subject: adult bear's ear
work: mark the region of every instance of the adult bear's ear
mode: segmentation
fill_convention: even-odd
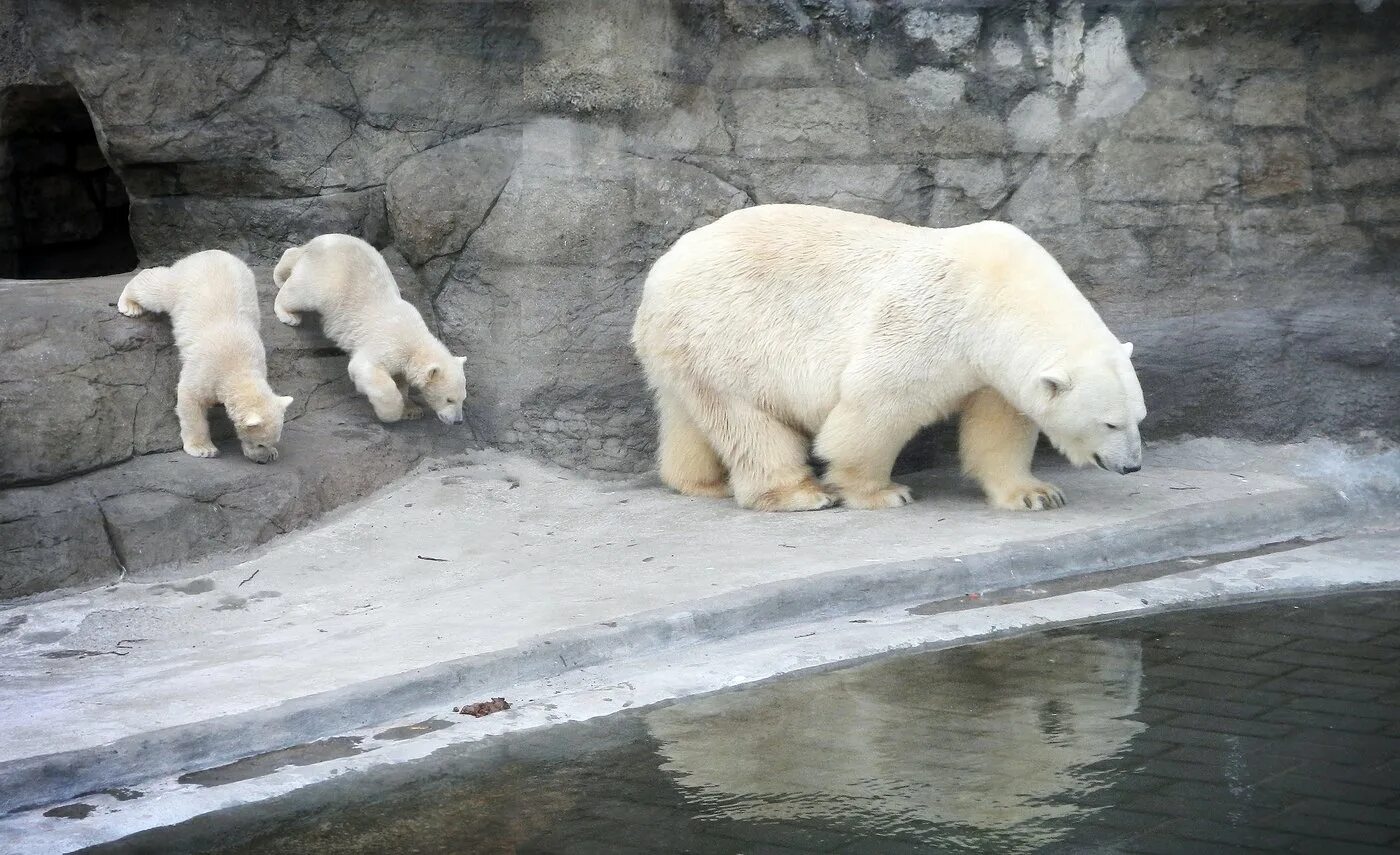
[[[287,409],[293,402],[294,398],[290,396],[279,396],[277,400],[283,410]]]
[[[1122,342],[1122,346],[1127,357],[1131,358],[1133,351],[1133,344],[1130,342]]]
[[[464,356],[458,356],[454,358],[456,358],[461,366],[465,367],[468,357]]]
[[[1040,386],[1052,400],[1070,389],[1072,384],[1067,373],[1060,369],[1053,369],[1041,375],[1039,379]]]

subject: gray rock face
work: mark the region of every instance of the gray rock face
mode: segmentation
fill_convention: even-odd
[[[133,455],[179,448],[173,396],[178,367],[168,325],[137,323],[118,315],[112,307],[128,276],[120,276],[70,282],[10,282],[0,285],[0,297],[5,308],[0,323],[0,484],[50,481],[124,460]]]
[[[562,464],[625,472],[645,458],[651,435],[646,398],[641,389],[628,342],[632,317],[647,264],[681,234],[748,203],[745,193],[695,165],[634,155],[624,150],[622,137],[570,119],[539,119],[518,130],[509,150],[517,152],[512,165],[481,162],[479,150],[463,146],[445,154],[492,178],[484,187],[500,186],[494,199],[469,201],[461,210],[467,221],[453,229],[465,243],[452,265],[428,265],[442,272],[435,301],[448,345],[468,355],[469,398],[478,402],[468,417],[481,439],[501,447],[529,449]],[[434,210],[434,195],[422,202],[394,194],[396,209]],[[456,165],[445,167],[449,175],[470,170]],[[484,220],[472,224],[474,210],[483,210]]]
[[[112,578],[124,571],[136,573],[161,565],[198,559],[218,552],[249,547],[296,528],[327,511],[364,496],[408,471],[419,459],[462,447],[460,442],[445,443],[441,424],[421,422],[385,427],[349,408],[314,413],[290,423],[284,433],[281,458],[274,465],[257,465],[239,456],[236,443],[224,442],[221,457],[197,461],[181,452],[145,455],[124,464],[48,485],[8,489],[0,495],[0,599]]]
[[[470,424],[483,441],[606,473],[646,469],[654,439],[649,403],[627,339],[638,290],[649,266],[679,234],[744,205],[773,201],[824,204],[934,227],[992,218],[1014,221],[1044,243],[1124,338],[1134,338],[1150,409],[1149,437],[1197,433],[1280,441],[1314,435],[1400,438],[1400,357],[1394,344],[1400,297],[1392,282],[1400,252],[1400,43],[1400,4],[1289,0],[1286,15],[1259,4],[1147,0],[1110,4],[873,3],[862,0],[724,0],[484,2],[429,6],[385,0],[234,4],[192,0],[93,11],[79,0],[0,2],[14,13],[0,57],[0,86],[69,80],[90,109],[101,148],[131,195],[131,232],[144,264],[167,262],[197,248],[223,247],[267,266],[289,245],[331,230],[362,235],[400,259],[401,284],[468,364]],[[176,366],[165,327],[108,315],[118,288],[97,284],[0,288],[0,477],[11,483],[50,481],[175,446],[169,396]],[[281,329],[267,317],[273,381],[305,407],[369,416],[343,380],[343,360],[310,334]],[[132,502],[107,501],[108,514],[140,515]]]

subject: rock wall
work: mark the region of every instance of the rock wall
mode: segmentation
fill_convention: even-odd
[[[603,472],[634,472],[649,465],[651,414],[626,336],[647,266],[680,234],[743,205],[782,201],[820,203],[938,227],[993,217],[1016,222],[1051,248],[1115,329],[1135,341],[1153,438],[1205,433],[1275,441],[1317,434],[1400,438],[1400,356],[1395,349],[1400,228],[1400,4],[1344,0],[1047,2],[812,0],[537,0],[533,2],[106,2],[12,0],[18,36],[0,57],[5,82],[71,82],[91,112],[100,145],[131,195],[131,233],[145,264],[216,245],[268,264],[287,245],[326,231],[351,231],[402,254],[436,310],[444,337],[469,359],[471,427],[484,442]],[[155,448],[133,441],[124,410],[110,435],[85,445],[84,467]],[[74,381],[74,398],[109,394]]]

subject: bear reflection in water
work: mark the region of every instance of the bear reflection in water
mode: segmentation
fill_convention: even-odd
[[[933,835],[945,843],[962,831],[1006,836],[1025,846],[1045,845],[1062,834],[1082,795],[1106,785],[1103,774],[1085,767],[1123,753],[1144,725],[1129,718],[1139,704],[1142,650],[1136,641],[1073,636],[1012,640],[895,660],[688,702],[647,714],[647,722],[666,764],[704,817],[745,821],[827,822],[865,834]]]

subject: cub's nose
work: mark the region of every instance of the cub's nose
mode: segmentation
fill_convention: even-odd
[[[1141,469],[1141,465],[1135,465],[1131,466],[1125,466],[1120,470],[1121,474],[1129,474],[1137,472]]]

